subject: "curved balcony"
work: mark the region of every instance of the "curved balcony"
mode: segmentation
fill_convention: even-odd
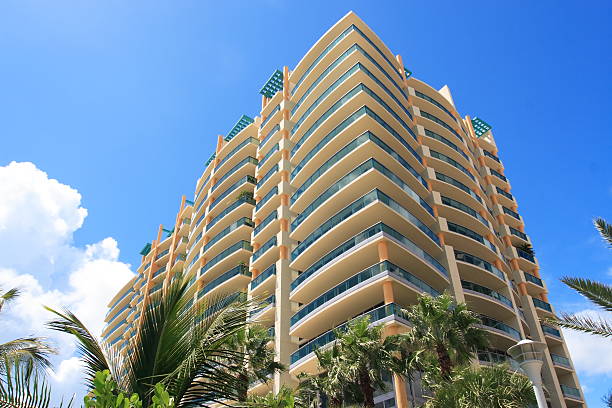
[[[491,223],[486,219],[473,209],[459,201],[442,195],[441,198],[441,202],[444,207],[439,207],[440,216],[451,220],[456,219],[461,220],[470,225],[473,229],[480,230],[484,234],[490,233]],[[469,219],[463,214],[469,214],[474,220]]]
[[[554,315],[552,308],[552,307],[549,303],[535,297],[532,297],[532,301],[536,309],[536,310],[539,314],[543,314],[547,317],[553,317]]]
[[[274,290],[274,285],[268,285],[267,282],[272,283],[273,279],[270,279],[276,275],[276,264],[272,264],[251,281],[250,286],[250,292],[254,297],[261,293],[265,293],[267,289]]]
[[[572,365],[569,359],[566,357],[559,355],[551,353],[550,352],[550,356],[553,363],[556,367],[560,367],[566,370],[573,371]]]
[[[373,99],[382,110],[377,109],[383,114],[394,119],[402,128],[406,132],[416,140],[416,136],[408,124],[402,119],[377,95],[369,88],[363,84],[359,84],[346,94],[318,119],[302,136],[296,143],[291,151],[291,157],[297,164],[293,174],[297,174],[314,155],[313,150],[321,150],[321,142],[327,143],[332,138],[356,119],[355,117],[350,117],[339,124],[320,142],[309,137],[320,128],[323,133],[333,125],[327,119],[331,117],[338,117],[345,118],[348,113],[354,109],[348,105],[370,105],[366,102]],[[395,141],[399,143],[411,153],[416,163],[422,163],[422,159],[419,155],[403,136],[402,136],[384,119],[370,107],[364,106],[367,110],[366,113],[388,132],[392,135]],[[353,99],[355,102],[349,104]],[[352,116],[360,111],[356,111]],[[347,111],[346,113],[342,114],[343,111]],[[325,122],[325,126],[321,125]]]
[[[442,104],[433,98],[415,89],[415,96],[419,98],[427,101],[434,106],[448,115],[454,123],[456,121],[455,116],[451,113],[452,112],[448,109]]]
[[[280,198],[278,188],[278,186],[274,186],[267,194],[258,201],[255,207],[255,218],[261,213],[267,213],[275,209],[279,206]]]
[[[248,267],[244,264],[240,264],[219,276],[208,283],[198,292],[198,300],[208,294],[222,291],[226,293],[232,293],[245,290],[250,280],[251,274],[248,270]]]
[[[262,122],[260,126],[260,131],[264,132],[268,132],[269,130],[269,126],[267,125],[272,125],[277,123],[282,117],[280,113],[281,109],[280,108],[280,103],[275,106],[265,118]]]
[[[441,152],[448,156],[455,156],[459,161],[464,160],[467,165],[473,168],[474,166],[472,161],[467,154],[454,143],[445,137],[429,129],[424,128],[424,133],[422,134],[428,138],[423,140],[426,141],[426,145],[430,146],[430,150],[436,150]]]
[[[274,181],[275,186],[280,180],[279,166],[277,162],[275,165],[274,165],[258,180],[257,185],[257,193],[259,193],[267,188],[266,183]]]
[[[431,158],[436,159],[436,161],[428,162],[435,169],[441,170],[446,174],[450,174],[454,178],[459,180],[463,183],[471,184],[472,183],[478,183],[475,176],[471,174],[467,168],[452,158],[435,150],[430,149],[429,154]]]
[[[507,297],[495,290],[471,281],[461,280],[461,284],[466,298],[466,302],[470,307],[471,310],[480,311],[486,311],[489,316],[501,321],[514,318],[516,313],[512,301]]]
[[[259,147],[260,145],[260,149],[264,149],[270,141],[277,141],[280,134],[279,132],[280,130],[280,125],[277,124],[277,125],[272,128],[261,141]]]
[[[277,143],[260,159],[257,168],[258,173],[259,172],[267,172],[268,170],[266,165],[269,161],[270,164],[279,160],[271,161],[269,160],[276,155],[277,152],[279,157],[280,155],[280,147],[279,143]]]
[[[491,181],[492,183],[495,187],[506,188],[510,185],[506,177],[502,174],[491,168],[487,167],[485,167],[485,168],[491,176]]]
[[[229,224],[226,222],[231,222],[237,218],[249,217],[252,213],[252,209],[256,202],[251,197],[241,197],[232,204],[225,208],[208,223],[205,228],[206,233],[211,235],[214,234],[215,227],[221,220],[225,221],[218,225],[219,228]]]
[[[332,343],[335,339],[335,330],[341,331],[345,330],[347,323],[344,323],[336,327],[325,332],[300,346],[291,356],[290,361],[290,372],[294,374],[301,372],[311,372],[316,369],[316,365],[314,351],[322,348]],[[368,316],[372,325],[377,325],[384,324],[388,322],[395,321],[407,326],[409,325],[401,310],[401,307],[393,303],[377,307],[372,310],[364,312],[352,320],[366,316]]]
[[[215,191],[226,183],[230,183],[236,179],[240,178],[239,170],[244,169],[250,173],[254,173],[256,165],[259,163],[254,157],[248,156],[242,160],[229,170],[211,186],[211,194],[214,194]],[[246,165],[247,166],[252,166],[252,169],[247,169]]]
[[[291,259],[294,261],[298,259],[302,253],[312,245],[320,238],[331,230],[336,228],[340,228],[340,224],[374,202],[380,202],[388,207],[405,219],[424,234],[439,247],[440,243],[439,239],[435,233],[426,225],[409,211],[380,190],[375,189],[361,197],[331,217],[305,238],[291,253]],[[329,245],[329,240],[325,243]]]
[[[361,146],[369,141],[375,144],[395,159],[399,164],[416,178],[422,185],[425,190],[421,189],[424,194],[428,193],[426,190],[428,186],[424,178],[402,157],[384,142],[370,131],[367,131],[343,147],[327,161],[321,165],[312,173],[308,179],[304,181],[300,187],[299,186],[291,197],[291,203],[292,205],[321,177],[343,159],[348,156]]]
[[[461,225],[447,221],[448,233],[445,233],[445,240],[448,244],[460,249],[468,248],[478,256],[483,257],[499,256],[501,255],[496,246],[479,234]],[[474,245],[475,242],[481,245]]]
[[[273,251],[271,250],[277,246],[277,237],[273,236],[260,247],[260,248],[253,252],[251,259],[251,267],[255,269],[260,269],[262,265],[266,265],[278,259],[278,251]]]
[[[432,216],[433,212],[430,205],[410,188],[405,182],[375,159],[369,159],[341,178],[322,193],[304,209],[300,210],[293,205],[291,210],[299,213],[291,225],[292,237],[301,235],[300,231],[307,229],[299,227],[316,212],[318,216],[311,219],[308,223],[323,221],[322,217],[331,212],[337,212],[344,201],[334,200],[330,202],[331,197],[338,197],[340,191],[347,191],[351,194],[343,194],[345,200],[349,200],[370,186],[379,186],[399,201],[405,202],[413,213],[418,214],[419,218]],[[386,177],[374,176],[371,170],[375,170]],[[406,194],[411,200],[405,200]],[[366,181],[368,178],[370,184]]]
[[[482,198],[467,186],[459,181],[445,174],[435,170],[435,177],[434,181],[436,184],[435,190],[439,191],[443,195],[449,197],[457,201],[464,202],[469,202],[468,206],[472,208],[485,208]]]
[[[225,247],[232,241],[240,240],[247,241],[250,239],[252,229],[254,224],[250,218],[242,217],[234,222],[211,238],[209,242],[203,247],[202,252],[209,258],[214,257],[219,252],[219,248]]]
[[[214,200],[210,203],[209,208],[210,212],[226,198],[231,194],[236,192],[240,188],[245,189],[251,194],[257,181],[254,176],[246,175],[229,187]]]
[[[266,230],[268,226],[272,226],[274,222],[274,221],[278,219],[278,210],[273,210],[270,214],[259,223],[254,229],[252,234],[253,238],[257,237],[260,233]]]
[[[502,344],[507,345],[506,349],[517,342],[521,340],[521,336],[520,332],[507,324],[485,315],[480,315],[482,323],[481,327],[490,332],[502,337],[502,338],[506,340],[502,340]]]
[[[243,155],[255,155],[257,151],[257,147],[259,146],[259,140],[252,137],[248,137],[235,147],[224,156],[215,167],[215,173],[224,174],[225,168],[228,167],[230,168],[236,165],[241,158],[236,154],[242,151]],[[220,156],[224,149],[221,149]]]
[[[567,398],[578,401],[582,401],[583,399],[580,391],[578,388],[569,386],[564,384],[560,384],[560,386],[562,393],[565,398]]]
[[[454,252],[456,261],[459,268],[460,275],[464,278],[490,285],[491,286],[498,286],[501,284],[506,284],[506,274],[490,263],[474,255],[461,251],[455,249]],[[482,272],[486,270],[486,274]]]
[[[200,270],[200,276],[211,276],[207,279],[212,279],[217,274],[216,271],[226,269],[231,265],[237,264],[241,261],[245,261],[252,252],[252,248],[249,241],[239,241],[220,252],[217,256],[208,260]]]
[[[440,131],[451,134],[461,141],[461,144],[466,144],[463,138],[452,126],[448,125],[445,121],[430,113],[421,109],[420,112],[420,116],[429,120],[433,127],[437,130],[439,129]],[[455,126],[458,126],[456,122],[454,121]]]
[[[291,296],[292,300],[303,302],[307,299],[312,298],[315,293],[320,292],[319,287],[338,283],[350,275],[350,270],[358,268],[373,259],[378,259],[377,243],[385,237],[390,244],[388,250],[390,259],[397,263],[401,262],[400,266],[424,276],[433,283],[434,279],[437,284],[448,284],[448,273],[439,261],[392,228],[383,223],[379,223],[354,236],[326,254],[301,273],[291,284],[292,291]]]
[[[312,301],[306,304],[292,316],[291,321],[290,336],[307,337],[313,333],[319,333],[331,321],[343,321],[353,315],[355,309],[362,310],[382,301],[382,283],[390,280],[396,283],[394,293],[397,300],[401,299],[401,303],[410,304],[415,303],[419,294],[426,293],[436,297],[441,293],[413,274],[387,261],[383,261],[367,268],[334,287]],[[320,318],[323,312],[326,318]]]

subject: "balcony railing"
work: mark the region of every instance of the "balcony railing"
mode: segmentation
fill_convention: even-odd
[[[511,234],[516,236],[526,241],[528,240],[528,238],[526,234],[522,232],[521,231],[509,226],[509,227]]]
[[[431,114],[422,110],[421,111],[421,116],[426,118],[438,124],[446,129],[452,133],[459,139],[463,141],[464,141],[463,137],[449,125],[446,122]]]
[[[274,196],[278,194],[278,186],[274,186],[255,206],[256,210],[257,211],[258,211]]]
[[[490,169],[491,174],[504,181],[505,182],[507,182],[507,178],[505,176],[498,172],[490,168],[489,171]]]
[[[550,304],[544,301],[534,297],[532,299],[534,306],[552,313],[552,308]]]
[[[469,281],[461,280],[462,288],[485,295],[499,301],[509,307],[513,309],[513,305],[511,300],[498,292],[486,287]]]
[[[461,154],[467,161],[471,163],[470,159],[468,157],[463,150],[459,149],[458,146],[443,136],[440,135],[428,129],[425,129],[425,135],[429,137],[437,140],[452,148],[454,150]]]
[[[257,260],[260,257],[268,250],[273,247],[277,245],[277,238],[278,237],[274,236],[261,246],[258,250],[254,252],[252,256],[252,260],[253,262]]]
[[[243,226],[253,227],[255,225],[250,218],[246,217],[242,217],[227,227],[212,238],[203,248],[202,252],[206,252],[215,244],[220,240],[235,230]]]
[[[435,297],[440,295],[440,293],[422,280],[409,272],[387,261],[385,261],[369,267],[346,280],[304,306],[296,313],[291,318],[291,325],[293,325],[312,313],[323,305],[353,288],[358,285],[374,277],[387,273],[394,275],[411,283],[423,292]]]
[[[236,276],[241,275],[250,277],[252,272],[249,272],[247,266],[241,264],[224,273],[210,282],[202,288],[199,292],[198,297],[202,297],[204,295],[208,293],[223,283]]]
[[[572,368],[571,364],[569,359],[563,356],[551,353],[550,355],[552,360],[554,364],[568,368]]]
[[[499,158],[493,154],[489,152],[488,151],[483,149],[484,155],[490,158],[499,163],[501,162]]]
[[[247,156],[246,158],[242,160],[237,164],[229,170],[218,180],[215,183],[212,187],[212,190],[214,190],[228,178],[241,168],[247,164],[252,164],[257,165],[258,163],[257,159],[253,158],[254,157]]]
[[[274,210],[263,220],[254,228],[253,233],[254,237],[256,235],[264,228],[273,221],[277,219],[278,215],[278,211]]]
[[[200,270],[200,274],[204,273],[216,264],[226,258],[230,255],[240,250],[252,251],[252,247],[248,241],[241,240],[232,245],[224,250],[205,264]]]
[[[260,274],[252,280],[250,284],[251,286],[251,290],[255,289],[257,287],[262,283],[268,278],[276,274],[276,264],[272,264],[267,268]]]
[[[280,126],[278,124],[271,129],[261,142],[260,145],[260,146],[264,146],[271,138],[274,134],[280,130]]]
[[[508,215],[518,220],[520,220],[520,215],[516,212],[511,210],[504,206],[502,206],[503,212]]]
[[[426,100],[445,112],[448,115],[454,120],[455,120],[455,118],[449,110],[440,103],[427,95],[415,90],[415,95],[420,98]]]
[[[543,281],[539,278],[534,275],[531,274],[523,271],[524,276],[526,281],[531,282],[541,287],[543,287]]]
[[[343,323],[335,328],[326,332],[302,345],[296,352],[292,353],[290,361],[292,365],[304,357],[312,353],[317,349],[331,343],[336,339],[335,335],[335,331],[345,331],[348,323]],[[387,317],[392,316],[396,316],[405,319],[400,307],[393,303],[391,303],[386,305],[380,306],[370,311],[364,313],[356,317],[355,319],[367,316],[370,318],[370,322],[374,323]]]
[[[436,171],[435,173],[436,179],[452,185],[460,189],[465,192],[476,200],[482,204],[483,202],[481,197],[479,196],[468,187],[464,184],[453,178],[442,173]]]
[[[455,258],[460,261],[466,262],[484,269],[492,273],[497,276],[501,279],[505,281],[506,279],[505,274],[494,266],[488,262],[480,258],[470,254],[460,251],[455,250]]]
[[[258,181],[252,176],[248,175],[243,177],[231,186],[222,193],[211,203],[210,202],[209,211],[213,209],[217,205],[230,194],[234,192],[237,188],[246,183],[251,183],[249,184],[255,185]]]
[[[546,334],[547,334],[551,335],[555,337],[561,338],[561,332],[557,329],[553,327],[543,324],[541,325],[542,331]]]
[[[562,384],[560,384],[561,389],[564,396],[579,400],[583,400],[580,392],[577,388],[569,386]]]
[[[510,200],[514,201],[514,197],[509,193],[502,189],[496,186],[497,187],[495,187],[498,194],[502,195]]]
[[[480,316],[483,325],[489,327],[502,331],[506,333],[515,339],[520,341],[521,336],[519,331],[504,323],[490,317],[483,315]]]
[[[206,225],[206,229],[207,231],[219,221],[224,218],[224,217],[235,209],[242,205],[246,203],[251,205],[255,205],[255,201],[249,197],[241,197],[231,205],[227,207],[219,214],[211,220],[209,224]]]
[[[490,227],[490,223],[476,211],[464,204],[458,201],[445,196],[441,196],[442,204],[455,208],[468,214],[477,219],[481,222],[488,227]]]
[[[216,169],[220,168],[222,165],[245,146],[249,144],[259,145],[259,141],[253,137],[249,137],[246,139],[233,149],[217,164]]]
[[[469,172],[467,168],[466,168],[455,160],[445,155],[434,150],[430,150],[430,155],[435,158],[439,160],[443,161],[461,171],[462,172],[475,182],[476,182],[476,180],[474,176]]]
[[[465,236],[477,241],[486,246],[494,252],[498,253],[497,247],[490,242],[479,234],[466,227],[450,222],[447,222],[448,227],[449,231]]]
[[[257,182],[257,186],[258,188],[264,184],[269,179],[275,174],[278,172],[279,168],[278,164],[276,164]]]
[[[519,257],[523,258],[533,263],[535,263],[535,259],[533,254],[522,249],[517,247],[515,247],[516,250]]]

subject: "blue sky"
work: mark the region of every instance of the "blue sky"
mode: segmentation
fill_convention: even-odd
[[[111,291],[129,275],[126,264],[137,265],[141,247],[154,238],[159,223],[172,224],[182,195],[193,196],[195,183],[214,147],[217,134],[226,134],[241,114],[257,115],[260,105],[259,89],[274,70],[286,65],[292,69],[314,42],[345,13],[354,9],[416,76],[437,88],[449,84],[460,113],[481,117],[491,123],[505,167],[550,290],[550,297],[558,310],[583,311],[590,306],[557,281],[563,275],[582,275],[610,283],[612,275],[612,253],[599,241],[590,222],[595,215],[612,219],[611,205],[612,100],[612,24],[612,3],[592,1],[484,2],[399,2],[343,1],[325,2],[239,1],[225,2],[185,1],[65,1],[3,0],[0,4],[0,134],[3,140],[0,158],[8,193],[0,202],[0,214],[17,214],[18,221],[30,225],[28,233],[37,234],[43,224],[56,233],[57,247],[41,241],[40,254],[31,261],[5,249],[0,265],[14,277],[29,275],[36,279],[41,294],[59,291],[74,301],[79,285],[73,274],[107,261],[113,269]],[[612,359],[598,359],[612,354],[611,345],[576,337],[581,362],[575,361],[591,407],[597,407],[612,378]],[[10,230],[0,222],[0,243],[15,249],[21,241],[8,238]],[[72,221],[66,224],[63,213],[47,202],[52,196],[68,206]],[[80,203],[67,188],[38,187],[29,177],[48,187],[52,178],[80,193]],[[33,200],[42,222],[26,221]],[[36,167],[8,166],[12,161],[33,163]],[[52,211],[58,222],[45,224],[47,211]],[[5,197],[21,197],[19,208]]]

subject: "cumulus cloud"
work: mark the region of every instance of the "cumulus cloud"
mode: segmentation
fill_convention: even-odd
[[[564,330],[564,337],[571,354],[574,365],[578,372],[590,375],[604,375],[612,377],[612,343],[609,339],[571,330]],[[577,313],[578,315],[595,317],[600,316],[611,320],[612,314],[593,310],[584,310]]]
[[[110,237],[82,248],[74,246],[72,234],[82,226],[88,211],[81,206],[81,196],[77,190],[54,179],[31,163],[12,163],[0,168],[0,287],[6,290],[10,287],[19,287],[23,294],[2,314],[0,341],[31,334],[49,336],[59,349],[59,355],[55,369],[50,374],[50,379],[64,390],[80,393],[82,381],[81,364],[74,355],[75,347],[70,337],[43,329],[44,323],[53,317],[41,307],[45,305],[57,308],[69,308],[96,334],[101,332],[107,304],[114,295],[133,275],[128,264],[119,261],[119,248],[116,240]]]

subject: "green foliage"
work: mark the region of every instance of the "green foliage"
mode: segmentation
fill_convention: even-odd
[[[594,223],[601,236],[607,243],[611,248],[612,246],[612,225],[606,222],[604,219],[600,218],[595,218]]]
[[[481,323],[480,317],[469,310],[465,304],[457,304],[449,294],[445,293],[435,298],[425,295],[419,297],[416,304],[404,311],[406,317],[411,323],[413,327],[406,335],[406,342],[425,355],[420,358],[429,361],[436,360],[443,378],[449,378],[453,368],[459,365],[467,364],[470,360],[474,351],[486,347],[488,343],[486,332],[476,326]]]
[[[48,324],[49,328],[73,335],[76,339],[87,369],[86,381],[94,387],[96,372],[108,370],[118,389],[127,395],[138,394],[144,408],[154,406],[155,384],[161,382],[178,407],[228,400],[238,400],[240,385],[238,378],[226,367],[237,367],[244,359],[244,353],[228,347],[230,339],[247,325],[246,318],[254,303],[237,294],[209,299],[190,307],[191,296],[186,295],[189,281],[180,277],[150,300],[154,306],[143,309],[140,325],[128,352],[122,356],[116,355],[111,349],[97,342],[84,325],[70,312],[54,312],[58,318]],[[165,394],[156,396],[163,399]]]
[[[506,364],[497,366],[474,368],[467,367],[453,370],[448,381],[442,381],[426,384],[436,395],[427,401],[423,408],[471,408],[475,407],[484,408],[523,408],[536,403],[535,395],[531,383],[528,378],[523,375],[510,371]]]
[[[117,389],[117,385],[110,374],[108,370],[95,373],[93,382],[95,386],[91,392],[92,396],[88,396],[84,397],[84,404],[85,408],[142,408],[142,402],[138,394],[134,393],[129,397]],[[174,408],[174,400],[165,389],[163,385],[159,383],[154,386],[151,408]]]
[[[237,195],[236,199],[240,200],[241,199],[253,199],[253,193],[247,190],[243,190]]]
[[[249,397],[246,404],[247,407],[258,408],[298,408],[305,407],[294,390],[285,386],[282,386],[276,395],[272,392],[269,393],[263,396],[254,395]]]

